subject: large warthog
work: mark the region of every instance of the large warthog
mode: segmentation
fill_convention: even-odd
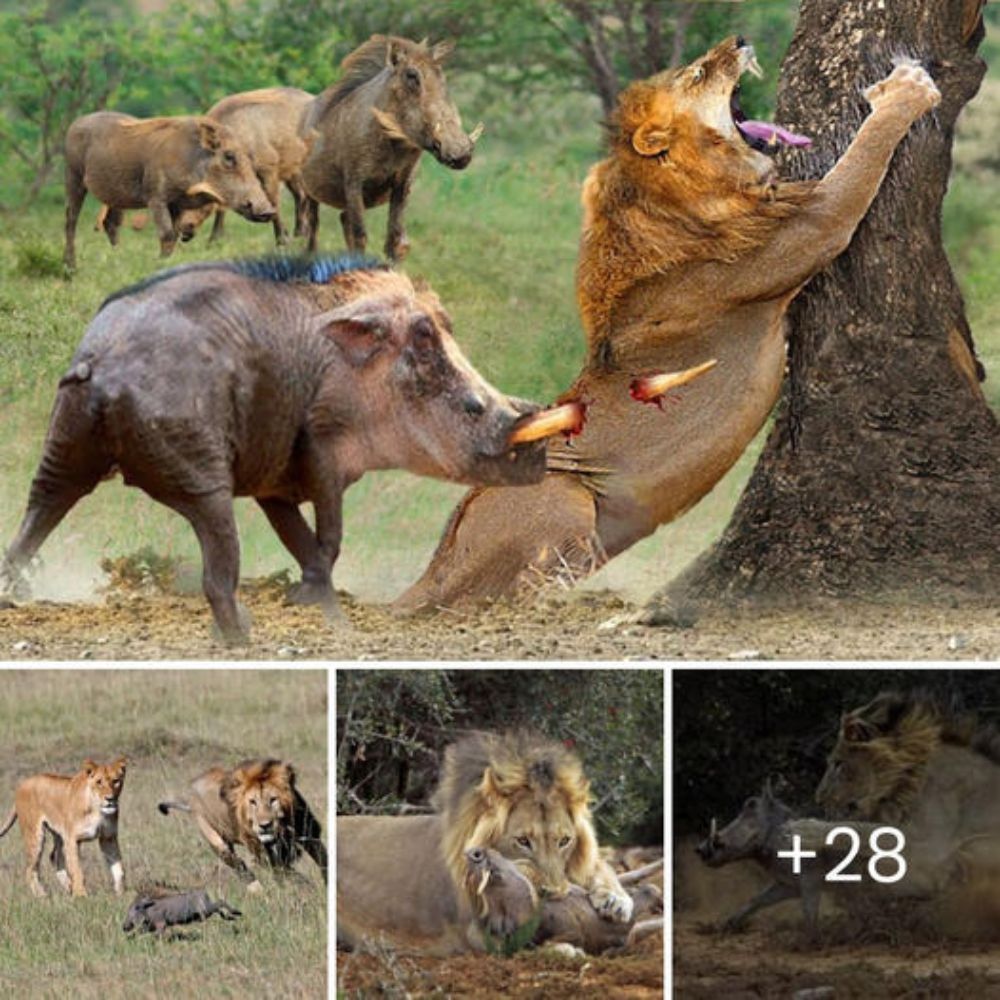
[[[307,140],[300,135],[299,124],[306,108],[314,100],[314,95],[293,87],[273,87],[236,94],[224,98],[207,111],[207,116],[227,126],[247,149],[257,176],[275,211],[272,221],[277,245],[287,244],[288,234],[280,215],[280,187],[283,182],[292,194],[295,207],[295,224],[294,235],[299,236],[304,233],[306,196],[300,173],[308,148]],[[216,212],[211,239],[221,238],[224,228],[224,210],[221,206]]]
[[[402,258],[410,247],[403,225],[403,211],[420,154],[426,150],[447,167],[460,170],[469,165],[481,125],[468,135],[463,131],[459,114],[448,93],[441,65],[453,47],[448,42],[430,46],[397,37],[376,35],[344,58],[342,79],[322,92],[307,109],[300,124],[304,135],[313,139],[301,171],[309,197],[309,250],[316,250],[318,229],[318,202],[342,209],[340,216],[347,248],[358,252],[365,249],[364,209],[390,201],[385,253],[392,259]]]
[[[330,573],[340,550],[342,493],[368,469],[398,468],[466,483],[533,483],[544,473],[544,443],[510,444],[512,429],[533,406],[503,396],[475,371],[452,338],[449,318],[436,295],[383,266],[353,258],[280,259],[203,263],[169,270],[111,296],[97,312],[60,383],[42,455],[21,526],[0,567],[16,593],[24,587],[22,572],[44,541],[73,505],[113,471],[189,519],[202,548],[204,590],[223,638],[231,642],[246,641],[249,623],[236,599],[240,546],[233,513],[234,496],[253,496],[303,573],[292,600],[321,605],[331,617],[338,611]],[[315,532],[298,508],[306,500],[314,505]]]
[[[245,148],[226,126],[205,117],[163,117],[143,120],[115,112],[101,111],[78,118],[68,129],[65,142],[66,223],[64,261],[68,268],[75,267],[75,233],[81,207],[88,192],[109,207],[102,226],[115,246],[124,210],[148,206],[156,225],[163,257],[169,256],[178,240],[177,218],[185,210],[202,208],[209,203],[231,207],[253,221],[270,221],[275,210],[255,174]]]

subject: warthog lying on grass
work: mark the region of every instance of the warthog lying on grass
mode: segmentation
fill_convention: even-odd
[[[108,298],[91,324],[59,386],[44,449],[22,524],[0,567],[15,593],[25,587],[21,572],[72,506],[113,472],[189,519],[202,548],[204,590],[222,637],[231,643],[248,640],[248,618],[235,598],[239,572],[239,544],[232,498],[253,496],[303,573],[292,600],[320,605],[332,619],[339,613],[330,573],[340,550],[343,492],[368,469],[396,468],[466,483],[533,483],[544,475],[544,442],[511,445],[511,432],[533,405],[509,399],[486,382],[459,351],[444,307],[430,289],[416,289],[406,277],[366,260],[278,258],[252,261],[203,263],[166,271]],[[307,500],[315,506],[315,532],[298,509]]]
[[[467,888],[482,928],[497,945],[533,923],[535,928],[529,939],[518,944],[566,943],[595,954],[628,946],[663,928],[663,917],[649,917],[654,913],[662,913],[662,894],[654,884],[635,884],[662,868],[662,861],[619,876],[621,884],[627,887],[634,904],[632,918],[625,923],[608,920],[596,911],[585,890],[572,884],[565,895],[546,897],[540,900],[533,884],[515,863],[493,849],[474,847],[465,852],[468,869]]]
[[[156,225],[163,257],[169,256],[177,241],[176,218],[186,209],[200,209],[207,203],[229,206],[255,222],[271,220],[275,210],[256,177],[246,150],[225,125],[205,117],[164,117],[145,120],[103,110],[77,119],[68,129],[65,142],[66,223],[64,261],[68,268],[75,267],[75,233],[80,210],[88,192],[110,208],[102,225],[114,246],[124,210],[148,206]]]
[[[231,129],[247,150],[260,183],[276,210],[272,222],[277,245],[287,244],[288,234],[280,217],[280,186],[283,181],[291,193],[295,203],[295,224],[294,235],[299,236],[304,233],[307,196],[299,173],[308,151],[308,142],[299,134],[299,123],[306,108],[313,101],[314,95],[293,87],[273,87],[231,95],[216,103],[206,114]],[[221,237],[224,229],[224,210],[221,206],[216,212],[211,240]]]
[[[214,914],[220,915],[224,920],[231,921],[242,915],[240,911],[232,907],[223,900],[213,901],[205,890],[178,892],[163,890],[154,890],[149,893],[138,894],[128,910],[123,926],[125,932],[151,932],[162,933],[169,927],[207,920]]]
[[[316,250],[318,230],[318,202],[342,209],[340,218],[348,250],[363,251],[366,246],[363,210],[390,201],[385,253],[391,259],[401,259],[410,247],[401,219],[414,172],[422,151],[429,151],[443,164],[458,171],[469,165],[480,127],[468,136],[462,129],[459,113],[449,97],[441,65],[453,46],[444,42],[432,47],[397,37],[375,35],[345,58],[343,78],[320,94],[306,110],[301,125],[303,135],[314,139],[301,171],[309,197],[309,250]]]

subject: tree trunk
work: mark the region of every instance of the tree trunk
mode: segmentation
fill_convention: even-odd
[[[788,310],[789,374],[763,454],[721,540],[650,604],[647,621],[663,620],[681,599],[800,603],[802,598],[887,595],[924,600],[1000,592],[1000,429],[982,393],[961,295],[941,245],[940,214],[950,170],[954,123],[963,106],[976,94],[985,68],[975,52],[983,36],[981,0],[802,0],[799,24],[782,68],[776,120],[815,139],[810,154],[793,158],[800,178],[822,176],[843,152],[867,111],[860,90],[884,76],[897,55],[913,56],[928,68],[944,95],[939,109],[916,126],[897,151],[884,186],[846,253],[808,285]]]

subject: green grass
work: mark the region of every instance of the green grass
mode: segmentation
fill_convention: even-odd
[[[188,781],[206,767],[266,753],[295,763],[299,786],[320,818],[326,817],[326,671],[5,671],[0,686],[0,809],[5,815],[18,779],[45,770],[71,774],[88,755],[104,761],[124,752],[130,760],[121,802],[120,842],[128,886],[158,881],[183,887],[203,886],[244,912],[241,920],[230,924],[217,919],[186,929],[184,938],[158,941],[148,934],[130,940],[120,928],[133,892],[115,898],[96,843],[81,848],[88,898],[70,900],[57,887],[47,858],[43,859],[42,878],[52,895],[42,900],[31,897],[25,884],[21,834],[17,825],[0,842],[0,961],[4,995],[33,998],[162,996],[245,997],[267,983],[267,995],[326,998],[326,892],[310,859],[297,868],[311,883],[278,884],[266,877],[264,894],[247,896],[237,878],[218,862],[187,816],[162,817],[155,808],[159,799],[183,794]]]
[[[596,105],[584,99],[563,101],[552,114],[539,115],[533,130],[517,119],[492,122],[469,169],[455,173],[424,157],[406,216],[413,248],[405,269],[430,281],[452,314],[459,341],[482,374],[507,392],[549,402],[568,386],[584,356],[575,307],[573,281],[580,221],[579,192],[587,168],[599,155]],[[61,193],[52,189],[34,210],[8,218],[0,235],[0,420],[6,431],[0,454],[0,539],[9,539],[17,528],[39,453],[56,383],[97,306],[108,293],[161,267],[154,232],[123,229],[121,247],[114,249],[92,228],[97,206],[88,199],[78,232],[78,273],[71,281],[20,274],[18,259],[28,244],[43,262],[62,252]],[[348,492],[345,504],[345,536],[334,582],[367,600],[392,598],[422,571],[462,488],[397,472],[369,474]],[[178,517],[117,481],[102,485],[72,512],[41,552],[50,567],[37,588],[39,595],[77,597],[90,593],[100,577],[99,561],[148,547],[196,566],[200,558],[192,532]],[[974,182],[958,177],[945,208],[946,233],[981,355],[990,373],[1000,371],[1000,212],[983,208],[1000,200],[1000,180],[994,175]],[[635,599],[644,597],[706,547],[722,531],[760,451],[761,437],[713,492],[685,517],[616,559],[587,585],[622,590]],[[243,500],[237,504],[243,548],[243,575],[264,575],[292,564],[255,505]],[[272,249],[270,226],[255,226],[231,214],[222,246],[207,247],[207,226],[191,244],[179,247],[169,265],[213,257],[264,253]],[[335,211],[323,208],[319,245],[334,252],[343,246]],[[366,214],[370,249],[381,250],[385,229],[384,208]],[[1000,407],[1000,380],[994,376],[984,386],[991,404]]]

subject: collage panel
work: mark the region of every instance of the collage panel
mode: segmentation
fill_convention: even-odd
[[[1000,672],[996,669],[879,669],[676,669],[673,673],[673,997],[683,1000],[734,997],[861,998],[989,998],[997,995],[996,943],[1000,922]]]
[[[338,669],[337,674],[336,828],[337,994],[365,998],[389,989],[399,996],[595,997],[664,995],[664,670],[636,669]]]
[[[136,995],[227,997],[251,994],[266,982],[268,994],[324,1000],[328,995],[327,966],[327,670],[241,670],[221,669],[156,670],[2,669],[0,677],[0,993],[14,998],[122,998]]]

